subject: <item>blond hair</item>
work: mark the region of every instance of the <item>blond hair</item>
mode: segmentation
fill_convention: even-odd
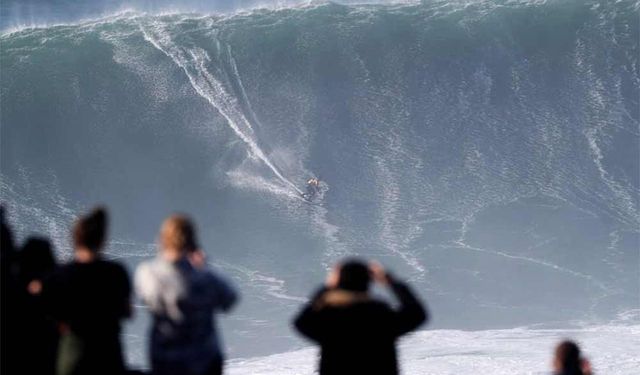
[[[195,251],[198,247],[194,224],[187,216],[179,214],[174,214],[167,218],[162,224],[160,232],[160,244],[163,249],[169,250],[173,250],[190,252]]]

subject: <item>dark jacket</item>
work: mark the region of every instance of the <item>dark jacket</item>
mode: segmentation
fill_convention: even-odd
[[[118,263],[99,259],[90,263],[72,263],[62,267],[44,282],[42,294],[43,302],[51,316],[59,323],[67,327],[67,331],[62,334],[59,342],[57,374],[90,375],[117,375],[124,372],[124,362],[120,338],[122,320],[130,315],[130,284],[126,269]]]
[[[321,346],[320,375],[360,374],[392,375],[398,373],[397,358],[395,344],[398,337],[415,329],[427,320],[427,312],[405,283],[391,280],[389,285],[399,301],[399,307],[394,309],[384,302],[371,299],[367,293],[361,293],[338,289],[328,290],[322,288],[296,318],[294,323],[298,331]]]

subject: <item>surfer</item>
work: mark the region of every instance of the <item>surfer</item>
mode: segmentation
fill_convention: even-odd
[[[306,192],[302,194],[303,198],[309,201],[313,199],[317,194],[319,191],[319,179],[314,177],[311,177],[307,182],[306,188]]]

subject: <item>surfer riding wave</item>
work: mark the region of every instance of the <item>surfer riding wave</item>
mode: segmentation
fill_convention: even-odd
[[[306,192],[305,192],[301,194],[304,199],[308,201],[312,201],[318,194],[320,191],[320,182],[319,178],[311,177],[313,178],[308,179],[306,185]]]

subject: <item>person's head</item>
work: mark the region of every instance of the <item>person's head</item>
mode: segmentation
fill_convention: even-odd
[[[96,255],[102,248],[106,239],[108,220],[106,210],[102,207],[95,208],[88,214],[79,218],[75,223],[72,230],[74,247],[76,251],[76,255],[80,252]]]
[[[27,239],[20,252],[20,275],[27,283],[35,279],[41,279],[48,273],[52,271],[55,266],[55,261],[50,243],[47,239],[31,237]]]
[[[574,341],[566,340],[557,345],[555,350],[553,366],[556,373],[565,375],[582,375],[582,369],[581,371],[582,362],[581,353],[578,346]]]
[[[351,291],[360,292],[364,292],[368,291],[371,278],[368,264],[356,258],[350,259],[341,264],[339,273],[338,288]]]
[[[198,247],[195,228],[191,220],[185,215],[176,214],[167,218],[163,223],[161,227],[159,240],[162,251],[166,256],[173,258],[177,258],[196,251]]]

